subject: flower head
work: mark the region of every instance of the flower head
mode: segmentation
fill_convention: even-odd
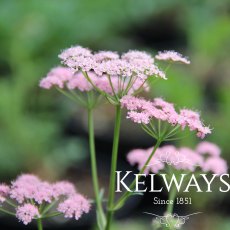
[[[76,46],[67,49],[63,51],[62,52],[59,56],[59,58],[63,61],[61,62],[70,68],[74,69],[76,71],[81,70],[85,71],[89,71],[94,68],[95,63],[94,59],[91,57],[93,56],[91,52],[88,48],[84,48],[80,46]]]
[[[78,72],[74,74],[71,79],[70,78],[66,84],[66,85],[69,90],[78,90],[82,92],[85,92],[93,90],[93,86],[92,85],[85,77],[81,72]],[[92,80],[93,81],[95,82],[97,78],[96,74],[92,72],[89,72],[88,74]]]
[[[142,149],[135,149],[131,151],[127,154],[127,160],[132,166],[137,164],[139,170],[146,166],[145,173],[154,172],[152,173],[157,173],[160,171],[165,171],[165,167],[172,167],[177,170],[188,171],[194,172],[198,168],[204,172],[211,172],[220,175],[226,173],[228,169],[227,164],[225,160],[219,156],[210,156],[210,155],[206,158],[204,155],[197,151],[197,147],[195,150],[187,147],[177,148],[171,145],[165,145],[165,146],[158,148],[151,159],[147,165],[146,163],[150,156],[154,148]]]
[[[65,196],[67,197],[72,196],[76,194],[76,190],[73,184],[67,181],[59,181],[61,182],[57,182],[52,185],[53,195],[54,198],[59,198],[61,196]]]
[[[154,148],[150,148],[148,149],[135,149],[129,152],[127,156],[127,159],[128,161],[132,166],[136,164],[138,165],[138,169],[141,170],[144,166],[151,153],[153,149]],[[159,157],[160,152],[158,149],[147,166],[150,166],[146,168],[145,173],[149,173],[150,171],[156,173],[163,169],[164,168],[164,164],[165,163],[157,161],[157,158]],[[156,160],[157,162],[157,164],[155,164]]]
[[[21,206],[19,206],[16,210],[16,217],[26,225],[31,222],[34,218],[38,218],[39,216],[39,212],[37,207],[29,203],[25,204]]]
[[[165,61],[180,62],[186,64],[190,64],[190,62],[187,58],[183,57],[180,53],[173,51],[162,51],[164,52],[159,52],[155,57],[156,59]]]
[[[50,203],[52,200],[53,196],[53,192],[52,187],[49,183],[41,181],[40,179],[35,176],[26,174],[26,175],[19,176],[16,181],[12,182],[12,184],[10,192],[10,197],[13,199],[17,200],[18,203],[22,203],[27,200],[34,200],[36,203],[40,204],[44,202],[46,202]]]
[[[216,156],[216,157],[220,156],[221,150],[216,144],[206,141],[204,141],[202,142],[197,145],[196,151],[201,154],[207,154],[211,156]]]
[[[40,81],[40,87],[47,89],[49,89],[54,86],[56,86],[60,88],[64,88],[64,83],[71,79],[73,76],[73,72],[70,68],[62,67],[58,67],[51,69],[51,70],[47,75],[47,76]]]
[[[9,193],[10,190],[9,186],[8,186],[4,184],[0,184],[0,204],[4,202]]]
[[[183,109],[178,113],[175,108],[173,104],[165,101],[161,98],[155,98],[152,102],[144,99],[131,96],[124,96],[120,101],[123,107],[127,108],[128,112],[127,114],[127,118],[131,119],[133,122],[143,124],[149,124],[151,121],[158,120],[166,122],[173,126],[179,125],[183,129],[186,127],[188,127],[190,131],[196,131],[198,137],[204,138],[206,134],[212,133],[208,127],[203,126],[202,122],[201,122],[199,114],[193,111]]]
[[[57,209],[59,212],[63,213],[66,218],[73,218],[73,217],[77,220],[81,217],[83,213],[88,213],[90,209],[90,204],[88,200],[81,195],[77,194],[65,200],[64,202],[60,203]]]
[[[202,168],[204,172],[206,172],[210,171],[218,175],[225,174],[227,173],[228,169],[227,162],[223,159],[221,157],[217,157],[213,156],[215,157],[210,157],[205,161],[203,166]]]
[[[70,218],[74,216],[77,219],[79,219],[83,213],[89,212],[90,206],[90,202],[80,194],[76,191],[75,186],[71,183],[67,181],[61,181],[53,183],[46,182],[39,179],[38,177],[31,174],[23,174],[18,176],[16,180],[12,182],[10,186],[4,184],[0,184],[0,204],[4,202],[6,199],[10,200],[15,205],[16,209],[16,217],[26,225],[31,222],[34,218],[47,217],[46,215],[47,213],[49,217],[48,211],[52,213],[51,207],[54,209],[54,204],[58,204],[58,212],[60,208],[60,213],[64,213],[66,218]],[[47,210],[45,214],[43,212],[39,213],[39,210]],[[74,215],[70,215],[70,209],[68,209],[68,204],[71,210]]]
[[[107,51],[101,51],[99,52],[94,54],[94,58],[97,63],[100,63],[104,61],[113,60],[119,59],[119,54],[118,56],[117,52]]]

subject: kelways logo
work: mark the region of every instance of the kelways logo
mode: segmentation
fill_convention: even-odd
[[[116,187],[116,192],[121,192],[125,191],[137,193],[149,192],[158,193],[162,192],[165,188],[169,193],[174,186],[180,194],[182,192],[186,193],[190,193],[190,189],[194,189],[198,192],[212,192],[214,186],[212,185],[217,181],[221,183],[218,189],[221,192],[225,193],[230,191],[230,183],[229,174],[221,174],[223,175],[214,174],[208,175],[210,174],[175,174],[170,175],[166,174],[135,174],[130,171],[126,171],[124,176],[121,171],[116,171],[116,176],[117,180]],[[126,183],[126,179],[130,176],[132,176],[135,182],[135,188],[132,190]],[[161,177],[163,182],[164,186],[156,188],[155,178],[156,176]],[[145,187],[145,181],[142,177],[146,178],[148,175],[150,178],[150,188]],[[204,184],[206,188],[204,190],[200,184],[200,183]]]

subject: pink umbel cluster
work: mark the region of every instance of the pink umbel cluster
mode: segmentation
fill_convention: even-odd
[[[215,144],[214,144],[210,142],[204,141],[200,143],[199,143],[196,148],[196,151],[201,154],[208,154],[212,156],[216,157],[220,156],[221,153],[221,149]]]
[[[219,156],[213,156],[213,152],[219,147],[213,143],[207,142],[201,142],[195,150],[186,147],[178,148],[172,145],[168,145],[158,148],[145,169],[145,173],[151,173],[149,172],[157,173],[160,171],[164,171],[166,167],[172,167],[178,170],[189,171],[194,172],[197,168],[205,172],[210,172],[219,175],[227,173],[228,167],[226,161],[218,155]],[[138,169],[141,170],[147,161],[150,155],[153,150],[153,147],[148,149],[137,149],[133,150],[128,153],[127,158],[128,162],[132,165],[138,165]],[[206,155],[196,150],[203,144],[207,145],[210,144],[210,148],[206,151]]]
[[[116,96],[116,99],[126,95],[131,95],[135,93],[138,93],[143,90],[147,91],[149,88],[147,82],[148,77],[156,77],[166,79],[165,73],[158,68],[154,62],[154,58],[145,52],[137,51],[129,51],[120,56],[116,52],[108,51],[101,51],[93,53],[89,48],[84,48],[80,46],[76,46],[65,50],[58,56],[66,67],[57,67],[52,69],[45,78],[40,81],[40,87],[47,89],[49,89],[54,86],[61,89],[74,90],[79,90],[83,92],[93,90],[93,89],[105,95]]]
[[[35,205],[28,203],[27,203],[23,205],[18,207],[16,210],[16,217],[26,225],[30,223],[35,218],[39,218],[40,216],[39,212],[38,207],[35,206]]]
[[[74,218],[77,220],[81,217],[83,213],[88,213],[90,206],[89,202],[83,196],[79,194],[75,194],[75,195],[65,200],[64,202],[60,203],[57,209],[59,212],[63,213],[65,218]]]
[[[40,81],[40,87],[47,89],[49,89],[54,86],[56,86],[60,88],[64,88],[64,84],[73,77],[73,71],[71,71],[71,69],[63,67],[57,67],[52,69],[51,69],[47,76]]]
[[[164,52],[160,52],[154,57],[158,60],[167,61],[175,62],[179,62],[185,64],[190,64],[190,62],[187,58],[182,56],[180,53],[173,51],[162,51]]]
[[[88,213],[90,209],[90,204],[89,200],[77,192],[73,184],[66,181],[62,181],[54,183],[50,183],[41,180],[37,177],[33,175],[29,174],[23,174],[14,181],[12,181],[10,186],[4,185],[5,184],[0,185],[0,202],[3,206],[5,202],[10,205],[13,204],[12,206],[15,210],[16,217],[26,225],[34,219],[42,218],[46,218],[47,213],[53,211],[49,209],[54,205],[51,204],[56,204],[56,213],[57,211],[61,214],[65,214],[63,215],[67,218],[75,217],[77,221],[84,213]],[[50,206],[50,208],[46,209]]]
[[[92,90],[96,90],[105,95],[115,96],[120,99],[123,95],[133,95],[143,91],[148,91],[149,90],[147,79],[155,77],[163,79],[167,79],[164,71],[160,70],[155,63],[154,57],[146,52],[131,50],[120,55],[116,52],[110,51],[106,51],[92,52],[90,49],[79,46],[74,46],[61,52],[59,56],[62,63],[67,67],[57,67],[52,69],[40,82],[40,87],[47,89],[54,87],[54,86],[61,89],[66,89],[67,91],[78,90],[82,92],[87,92]],[[155,57],[160,60],[169,60],[177,62],[178,61],[188,64],[189,61],[181,55],[173,51],[168,51],[163,53],[160,53]]]
[[[190,131],[196,131],[198,137],[203,138],[211,132],[210,128],[203,125],[202,121],[201,121],[199,113],[186,109],[181,109],[178,113],[173,104],[165,101],[161,98],[156,98],[152,101],[150,101],[145,99],[132,96],[125,96],[120,100],[122,106],[128,110],[127,117],[129,119],[136,123],[148,125],[151,121],[158,120],[164,121],[168,123],[173,126],[179,125],[183,129],[186,127],[188,127]]]
[[[78,90],[82,92],[87,92],[95,89],[96,88],[108,94],[113,95],[123,91],[128,88],[128,94],[131,94],[142,87],[146,91],[150,90],[148,86],[143,80],[137,79],[135,81],[132,85],[128,86],[129,82],[127,81],[121,82],[118,77],[113,76],[109,78],[105,75],[99,76],[93,71],[88,72],[87,75],[89,77],[90,81],[84,76],[82,72],[79,71],[75,73],[70,68],[62,67],[56,67],[51,70],[47,75],[47,76],[40,81],[40,87],[45,89],[49,89],[55,87],[62,89],[73,90]]]
[[[150,55],[144,52],[138,51],[129,51],[125,53],[120,57],[116,52],[108,51],[100,51],[96,53],[92,53],[92,51],[87,48],[84,48],[80,46],[76,46],[67,49],[62,52],[59,56],[63,63],[64,64],[75,71],[81,70],[85,72],[94,71],[98,76],[102,76],[103,74],[111,76],[127,77],[134,77],[139,78],[143,80],[150,76],[154,76],[166,79],[164,72],[160,71],[154,63],[154,58]]]

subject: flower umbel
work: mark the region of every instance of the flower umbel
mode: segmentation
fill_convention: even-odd
[[[183,57],[180,53],[173,51],[162,51],[164,52],[159,52],[155,57],[156,59],[164,61],[179,62],[183,63],[184,64],[190,64],[190,61],[185,57]]]
[[[162,147],[158,148],[151,160],[148,164],[145,173],[153,172],[154,173],[158,173],[159,171],[163,172],[167,172],[167,167],[170,167],[176,170],[188,171],[193,172],[197,170],[200,170],[204,172],[211,172],[219,175],[227,173],[228,167],[226,162],[220,155],[216,156],[208,155],[207,157],[198,151],[200,145],[207,144],[206,142],[201,142],[195,150],[191,149],[187,147],[177,148],[171,145],[166,145]],[[147,149],[137,149],[133,150],[128,153],[127,158],[128,162],[132,165],[137,165],[139,170],[143,167],[146,161],[150,155],[154,147]],[[218,146],[214,144],[209,142],[209,144],[214,146],[218,148]]]
[[[54,183],[50,183],[41,180],[37,177],[33,175],[29,174],[23,174],[13,181],[10,186],[4,185],[5,184],[0,185],[0,201],[2,205],[1,211],[3,211],[6,213],[10,213],[15,216],[26,225],[30,223],[34,219],[41,219],[54,216],[64,214],[65,218],[70,218],[74,217],[77,221],[84,213],[88,213],[90,209],[90,203],[88,199],[87,199],[77,192],[73,184],[66,181],[62,181]],[[66,207],[67,203],[75,215],[68,215],[67,213],[69,209]],[[10,206],[3,207],[6,202]]]
[[[161,98],[156,98],[152,101],[146,100],[142,98],[139,98],[131,96],[126,96],[121,99],[121,105],[128,110],[127,118],[132,120],[133,122],[138,123],[143,125],[145,131],[158,139],[160,135],[163,135],[165,139],[167,139],[175,134],[179,127],[183,130],[186,127],[188,127],[190,131],[196,131],[198,137],[203,138],[206,136],[204,135],[211,133],[211,130],[207,127],[205,127],[200,119],[200,115],[198,113],[191,110],[181,109],[178,113],[173,104],[165,101]],[[165,123],[177,128],[170,131],[169,127],[165,127],[165,131],[160,134],[160,127],[157,127],[156,123],[157,121],[161,122],[165,122]]]
[[[29,203],[25,204],[23,206],[19,206],[16,210],[16,217],[26,225],[31,222],[35,218],[39,218],[39,212],[37,207],[36,206]]]

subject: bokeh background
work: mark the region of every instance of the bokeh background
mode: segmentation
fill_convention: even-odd
[[[89,162],[89,156],[87,136],[87,123],[85,111],[55,91],[45,91],[38,87],[39,80],[53,67],[59,64],[57,56],[61,50],[75,44],[79,44],[95,50],[114,50],[122,52],[132,49],[146,50],[154,54],[159,50],[172,49],[180,52],[190,57],[191,66],[174,66],[168,73],[170,80],[159,82],[152,87],[150,96],[161,96],[181,107],[189,107],[202,111],[203,118],[213,129],[213,134],[206,139],[221,145],[223,157],[230,162],[230,143],[229,139],[230,123],[230,43],[230,4],[228,0],[194,0],[190,1],[176,0],[118,0],[114,1],[100,0],[70,0],[66,1],[24,0],[17,1],[0,0],[0,180],[8,182],[23,172],[35,173],[48,180],[67,179],[75,183],[79,191],[93,198]],[[203,214],[192,218],[183,229],[217,230],[230,230],[230,201],[229,194],[213,192],[209,194],[190,194],[193,198],[193,206],[176,207],[177,213],[181,214],[202,211]],[[101,185],[106,189],[108,185],[108,178],[112,137],[114,110],[108,105],[102,105],[96,112],[96,134],[98,161]],[[164,207],[155,207],[151,204],[153,195],[147,194],[142,197],[133,198],[118,214],[113,229],[152,229],[150,216],[144,215],[143,210],[160,214],[164,213]],[[119,169],[124,170],[132,169],[125,160],[126,152],[137,147],[150,147],[153,141],[138,128],[124,119],[122,126],[119,154]],[[60,218],[46,224],[47,229],[93,229],[94,215],[92,213],[78,222],[70,221],[66,223]],[[0,229],[24,229],[23,225],[6,216],[0,216]],[[192,147],[198,143],[198,139],[192,136],[174,144]],[[32,225],[26,229],[35,229]],[[167,194],[163,194],[162,197],[167,198]]]

